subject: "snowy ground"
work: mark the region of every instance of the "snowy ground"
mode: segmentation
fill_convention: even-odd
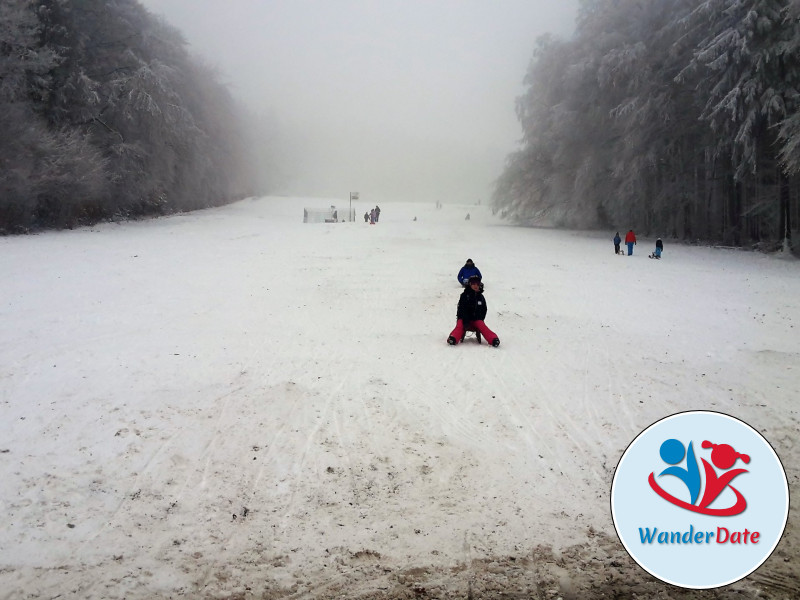
[[[610,233],[594,234],[510,227],[491,217],[487,207],[384,204],[380,224],[302,224],[303,206],[327,206],[330,201],[268,198],[157,220],[0,239],[0,340],[0,508],[0,598],[558,598],[631,597],[690,598],[792,598],[800,595],[798,514],[793,507],[784,540],[756,573],[731,587],[709,592],[687,592],[656,581],[628,559],[614,533],[609,506],[610,478],[622,451],[643,428],[668,414],[691,409],[720,410],[742,419],[767,437],[784,463],[792,492],[799,491],[798,400],[800,396],[800,263],[742,251],[680,246],[667,241],[663,261],[648,260],[652,242],[641,240],[633,257],[614,256]],[[474,259],[486,282],[487,323],[502,339],[497,350],[470,340],[462,346],[446,346],[460,290],[454,276],[467,257]]]

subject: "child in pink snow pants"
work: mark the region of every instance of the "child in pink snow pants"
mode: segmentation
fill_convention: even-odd
[[[484,322],[487,311],[486,301],[481,291],[481,279],[477,276],[473,276],[468,279],[468,284],[460,296],[457,311],[457,323],[447,340],[448,344],[453,345],[457,344],[463,338],[465,330],[473,330],[479,332],[492,346],[497,347],[500,342],[498,336],[488,328]]]

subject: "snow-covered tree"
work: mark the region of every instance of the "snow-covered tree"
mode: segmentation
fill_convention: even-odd
[[[118,215],[132,215],[189,209],[219,204],[252,192],[251,173],[247,171],[238,107],[214,74],[186,52],[185,42],[177,29],[154,17],[137,0],[6,0],[0,4],[0,156],[0,227],[6,230],[34,225],[61,226]]]
[[[550,217],[551,222],[573,225],[592,224],[615,228],[634,227],[642,233],[725,241],[736,244],[790,238],[798,186],[794,176],[800,171],[800,122],[797,91],[800,0],[663,0],[655,3],[638,0],[582,0],[575,37],[565,41],[548,40],[537,49],[526,76],[527,91],[518,101],[518,113],[523,133],[522,148],[510,156],[493,194],[496,208],[512,218]]]
[[[31,101],[46,99],[50,89],[50,73],[61,61],[55,53],[39,44],[40,25],[34,11],[35,5],[26,0],[7,0],[0,5],[0,133],[0,231],[25,231],[43,212],[54,213],[57,219],[68,220],[77,199],[89,204],[96,204],[103,189],[105,161],[81,133],[63,129],[51,129]],[[55,210],[45,210],[46,206],[54,206]]]
[[[691,24],[707,33],[688,69],[699,69],[706,76],[698,82],[698,89],[707,100],[702,117],[710,122],[720,141],[716,149],[720,153],[729,152],[737,184],[758,173],[764,162],[779,180],[778,203],[765,202],[756,207],[759,212],[778,213],[777,233],[787,246],[791,238],[791,213],[788,174],[796,165],[794,121],[798,112],[800,89],[800,23],[792,3],[782,0],[710,0],[701,3],[690,17]],[[738,201],[733,208],[735,212],[745,212]]]

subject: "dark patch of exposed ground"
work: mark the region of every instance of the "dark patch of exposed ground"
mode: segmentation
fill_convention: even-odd
[[[322,581],[291,588],[250,589],[227,597],[237,600],[261,599],[268,600],[302,599],[315,600],[349,599],[418,600],[449,599],[568,600],[624,599],[695,600],[737,599],[742,600],[800,600],[800,565],[797,560],[798,538],[796,528],[788,527],[773,555],[756,571],[746,578],[728,586],[712,590],[689,590],[666,584],[646,573],[628,555],[617,538],[589,531],[588,542],[557,552],[546,546],[540,546],[526,556],[508,556],[477,560],[448,568],[436,567],[420,567],[396,570],[386,565],[379,552],[365,551],[343,555],[339,561],[339,574],[334,581]]]

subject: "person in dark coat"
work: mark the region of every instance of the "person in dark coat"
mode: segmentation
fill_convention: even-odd
[[[613,241],[615,249],[615,254],[620,254],[620,249],[621,239],[618,231],[615,235]]]
[[[650,256],[650,258],[660,259],[663,251],[663,243],[661,238],[657,238],[655,245],[655,251]]]
[[[499,337],[487,327],[484,321],[487,311],[486,299],[480,291],[481,285],[481,278],[474,275],[469,278],[467,286],[462,293],[459,299],[457,311],[457,324],[447,339],[448,345],[456,345],[463,337],[466,330],[474,330],[478,332],[494,347],[499,346]]]
[[[636,237],[632,229],[626,234],[625,242],[627,246],[628,254],[629,256],[633,254],[633,247],[636,243]]]
[[[479,279],[483,279],[480,270],[475,265],[472,259],[468,258],[464,266],[460,270],[457,276],[457,279],[462,286],[467,287],[469,278],[476,275]]]

